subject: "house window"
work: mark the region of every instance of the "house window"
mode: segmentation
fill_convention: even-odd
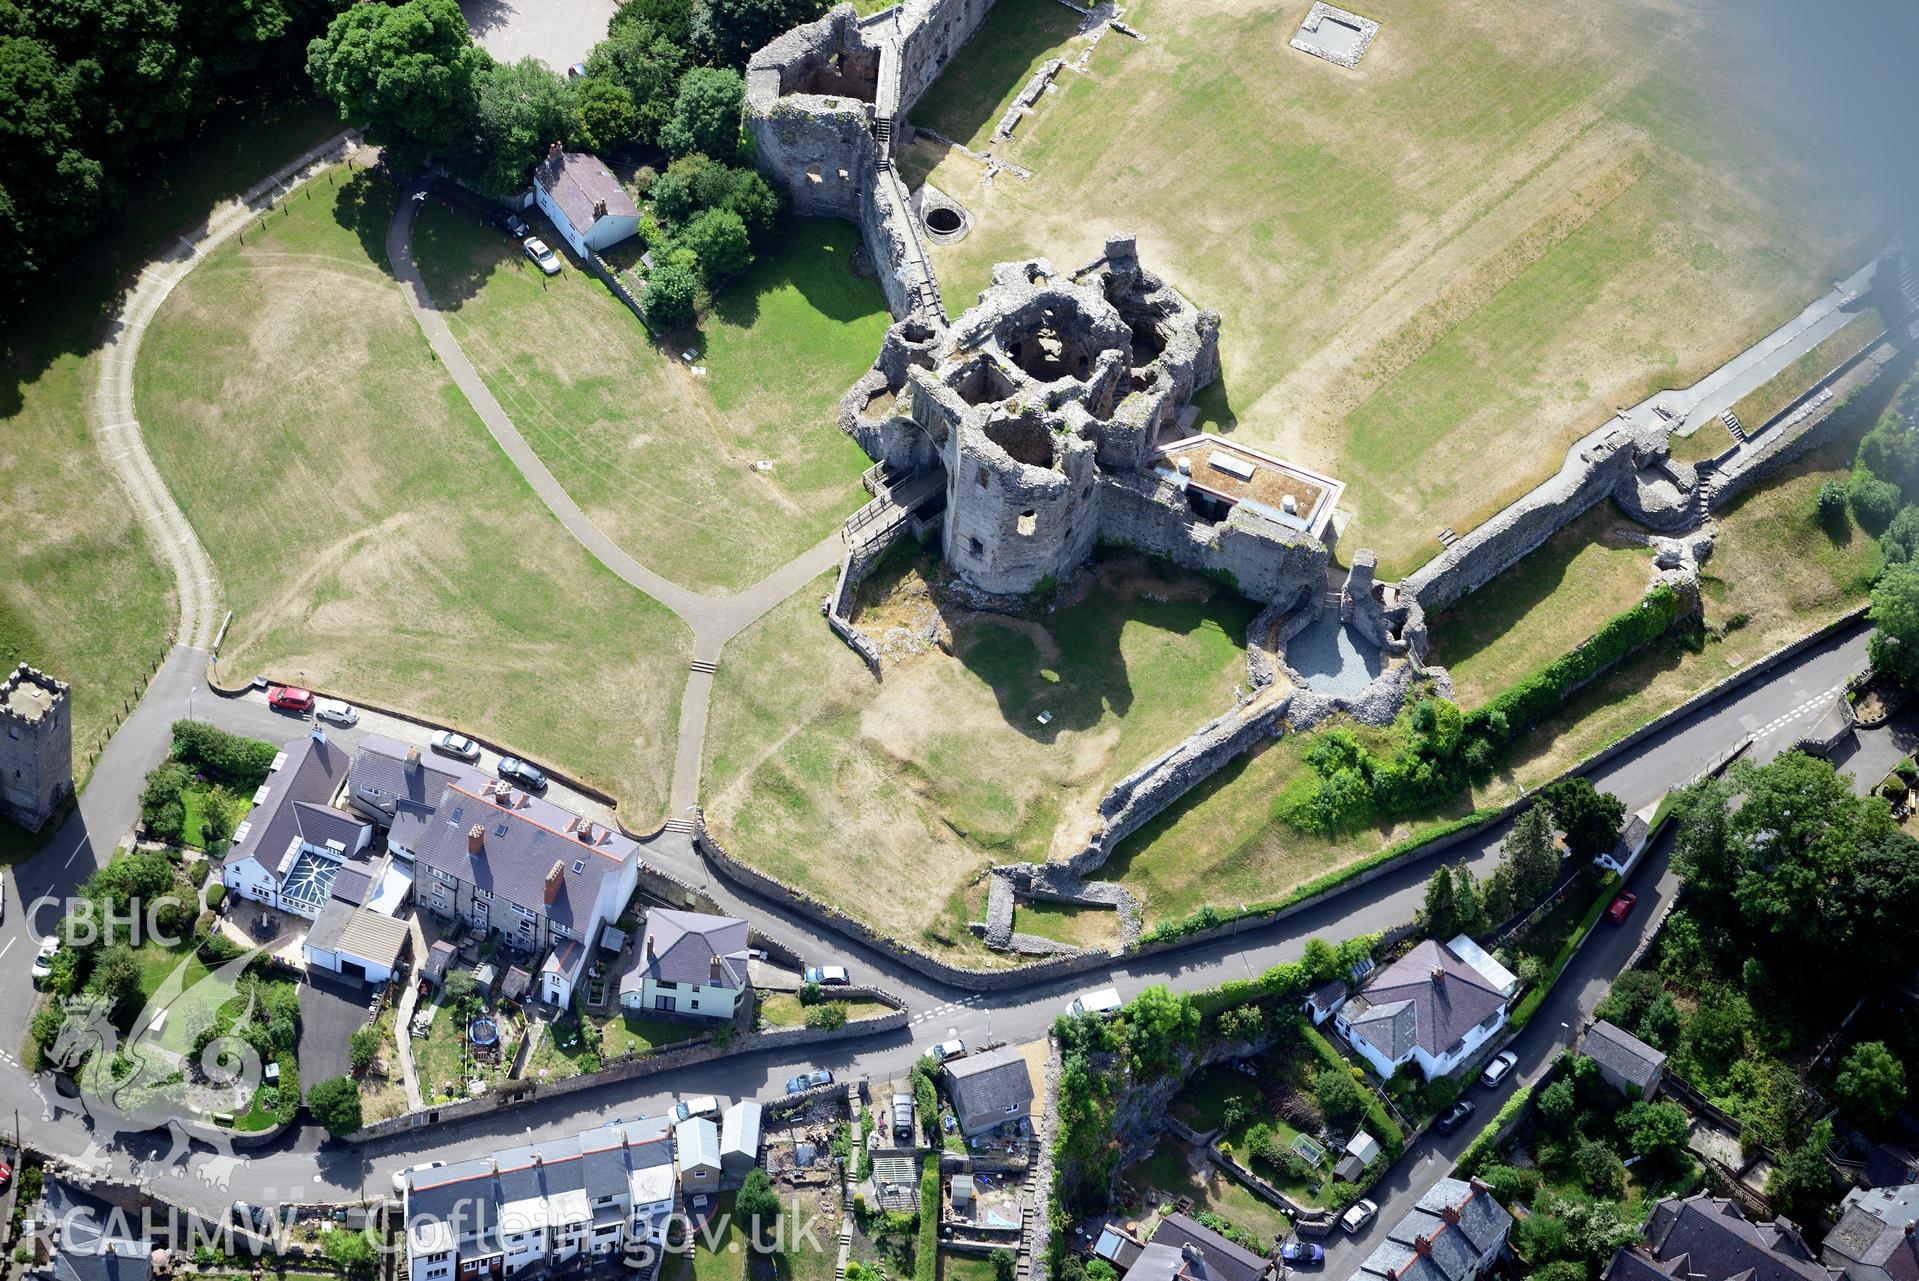
[[[1019,1105],[1015,1103],[1006,1105],[1004,1110],[1006,1114],[1011,1115],[1016,1113],[1019,1109]]]
[[[1024,536],[1031,536],[1036,532],[1037,524],[1036,511],[1029,509],[1021,513],[1017,520],[1016,528],[1019,535]]]
[[[672,1012],[677,1009],[676,997],[664,995],[656,995],[655,1009]]]
[[[572,869],[575,874],[584,873],[585,863],[583,859],[576,859]]]
[[[573,939],[575,936],[571,930],[556,923],[550,924],[550,932],[556,937],[562,939]]]

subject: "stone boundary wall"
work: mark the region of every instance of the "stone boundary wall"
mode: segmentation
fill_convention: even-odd
[[[881,675],[880,653],[874,643],[856,628],[853,619],[858,589],[866,577],[910,527],[910,520],[900,519],[878,535],[849,545],[841,564],[833,594],[821,604],[831,630],[861,657],[876,678]]]
[[[1730,503],[1750,486],[1805,453],[1829,443],[1854,425],[1853,415],[1844,412],[1855,396],[1878,383],[1906,355],[1905,336],[1888,333],[1825,376],[1774,420],[1782,426],[1761,432],[1749,443],[1736,449],[1727,461],[1713,468],[1709,505],[1715,510]],[[1814,398],[1825,393],[1831,394],[1815,405]],[[1798,420],[1784,423],[1783,419],[1796,414]]]
[[[861,992],[897,1005],[890,1014],[849,1022],[838,1029],[786,1028],[737,1034],[724,1047],[713,1045],[710,1034],[659,1054],[619,1059],[595,1073],[586,1073],[547,1086],[524,1080],[481,1097],[414,1110],[367,1126],[347,1138],[354,1143],[410,1134],[542,1100],[562,1097],[611,1084],[644,1078],[684,1067],[795,1045],[842,1041],[908,1028],[909,1017],[902,1000],[880,989],[864,988]]]

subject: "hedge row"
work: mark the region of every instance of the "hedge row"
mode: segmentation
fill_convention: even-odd
[[[1476,1173],[1495,1146],[1500,1133],[1508,1125],[1517,1119],[1529,1104],[1534,1093],[1543,1084],[1551,1079],[1550,1074],[1539,1082],[1522,1086],[1513,1093],[1493,1118],[1479,1133],[1461,1156],[1456,1165],[1458,1173],[1468,1176]]]
[[[940,1154],[937,1148],[922,1161],[918,1238],[914,1264],[915,1281],[939,1281],[940,1270],[938,1261],[939,1229],[942,1214],[941,1199]]]
[[[1600,915],[1611,901],[1616,877],[1608,874],[1594,902],[1582,917],[1578,926],[1555,956],[1550,967],[1539,979],[1510,1015],[1506,1025],[1514,1033],[1523,1028],[1544,1001],[1580,944],[1595,926]]]

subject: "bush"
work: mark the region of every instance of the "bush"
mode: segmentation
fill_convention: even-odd
[[[1818,520],[1834,533],[1843,533],[1847,523],[1847,486],[1836,480],[1828,480],[1820,486],[1815,499],[1815,509]]]
[[[1897,484],[1877,478],[1867,467],[1855,467],[1848,484],[1848,497],[1854,517],[1864,529],[1876,535],[1890,524],[1901,506],[1902,496]]]
[[[798,992],[798,1000],[802,1006],[810,1006],[820,1004],[826,999],[822,986],[816,982],[808,981],[801,986]]]
[[[739,215],[728,209],[704,209],[688,221],[681,233],[681,242],[697,255],[705,281],[710,286],[744,272],[751,263],[750,241],[744,224]]]
[[[308,1094],[307,1106],[318,1122],[334,1137],[339,1138],[359,1130],[362,1126],[361,1102],[357,1085],[348,1077],[340,1076],[316,1084]]]
[[[1013,1281],[1016,1269],[1016,1261],[1013,1253],[1004,1248],[997,1248],[992,1251],[989,1257],[994,1274],[995,1281]]]
[[[192,773],[184,764],[167,760],[147,774],[140,798],[141,820],[148,834],[156,840],[177,841],[182,838],[184,821],[183,791],[192,781]]]
[[[251,794],[266,780],[278,750],[273,744],[232,734],[205,722],[185,719],[173,722],[171,756],[210,780],[239,794]]]
[[[217,911],[223,903],[226,896],[226,888],[223,883],[216,882],[206,887],[204,896],[208,908]]]
[[[1595,1196],[1614,1200],[1624,1191],[1625,1169],[1618,1155],[1605,1143],[1594,1140],[1585,1140],[1574,1150],[1572,1165],[1583,1187]]]
[[[649,275],[642,299],[647,318],[656,327],[674,330],[690,323],[694,318],[700,280],[690,268],[670,262],[654,267]]]
[[[349,1039],[349,1058],[351,1067],[355,1073],[363,1073],[370,1067],[381,1044],[381,1037],[377,1027],[367,1026],[356,1030]]]
[[[805,1014],[805,1026],[819,1030],[834,1030],[844,1026],[847,1021],[847,1008],[842,1002],[809,1007]]]

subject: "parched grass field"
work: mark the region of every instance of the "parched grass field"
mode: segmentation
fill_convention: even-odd
[[[1512,567],[1429,621],[1431,644],[1427,661],[1448,668],[1459,701],[1467,707],[1483,704],[1528,675],[1542,669],[1643,596],[1652,578],[1652,553],[1648,547],[1622,540],[1620,531],[1636,528],[1619,516],[1609,501],[1600,503]]]
[[[1310,0],[1140,0],[1125,13],[1144,41],[1107,33],[1081,73],[1068,69],[997,155],[1033,171],[1030,182],[1004,171],[985,187],[980,163],[923,141],[901,163],[966,204],[975,224],[963,242],[931,249],[949,310],[963,309],[997,261],[1043,253],[1063,268],[1093,260],[1111,230],[1136,231],[1144,261],[1199,304],[1221,312],[1223,379],[1202,398],[1201,427],[1228,432],[1347,481],[1345,546],[1377,549],[1382,579],[1397,578],[1436,554],[1442,525],[1463,532],[1556,469],[1570,440],[1658,388],[1688,385],[1804,306],[1881,247],[1886,214],[1802,157],[1818,154],[1764,74],[1756,29],[1733,3],[1542,5],[1523,0],[1384,0],[1366,11],[1384,26],[1355,71],[1286,48]],[[1041,56],[1079,57],[1086,39],[1043,25],[990,22],[961,58],[980,82],[932,90],[911,118],[981,118]]]
[[[97,332],[123,272],[164,244],[170,231],[202,217],[214,206],[339,129],[338,118],[310,103],[288,102],[270,109],[235,107],[197,138],[154,160],[153,172],[139,176],[124,211],[47,279],[35,304],[0,328],[0,512],[4,512],[6,556],[0,559],[0,671],[24,660],[72,684],[75,765],[84,779],[90,752],[120,723],[123,701],[136,696],[151,668],[164,658],[175,619],[171,580],[92,437],[84,411],[97,377]],[[0,820],[0,858],[30,852],[38,843]]]
[[[817,602],[832,588],[830,575],[783,604],[735,640],[717,677],[710,716],[704,786],[708,820],[731,853],[917,945],[985,958],[964,927],[979,905],[971,884],[990,863],[1045,857],[1057,829],[1073,832],[1108,785],[1232,705],[1234,686],[1245,682],[1244,633],[1256,609],[1249,603],[1192,578],[1161,579],[1152,566],[1124,555],[1102,560],[1099,580],[1080,602],[1030,617],[954,615],[952,655],[934,650],[889,664],[882,683],[822,623]],[[879,591],[911,596],[924,563],[902,559],[876,574]]]
[[[337,170],[201,264],[176,290],[149,330],[135,381],[138,406],[156,463],[209,550],[236,615],[220,662],[228,680],[260,671],[443,720],[517,747],[614,791],[636,825],[656,816],[664,800],[689,637],[671,614],[599,567],[538,502],[438,367],[385,266],[384,245],[394,190],[379,177]]]
[[[828,535],[866,499],[858,480],[869,460],[836,426],[838,398],[871,364],[889,320],[878,283],[852,276],[849,265],[859,237],[851,223],[796,219],[781,247],[720,293],[696,340],[703,377],[654,343],[636,317],[594,277],[571,267],[553,279],[540,276],[512,241],[465,210],[430,202],[418,214],[413,245],[424,279],[463,348],[509,416],[573,498],[616,543],[650,568],[697,592],[731,592],[750,586]]]
[[[1016,932],[1030,934],[1078,947],[1096,948],[1117,946],[1122,938],[1121,922],[1115,910],[1049,902],[1021,901],[1016,908],[1013,928]]]
[[[1082,19],[1055,0],[998,0],[975,33],[910,113],[915,123],[935,130],[961,144],[980,150],[987,146],[1001,117],[1031,76],[1074,35]]]

